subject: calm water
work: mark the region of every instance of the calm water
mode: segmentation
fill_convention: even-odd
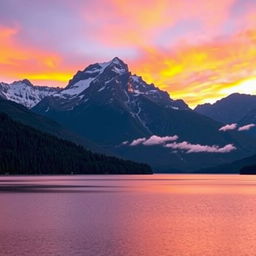
[[[215,255],[256,255],[256,176],[220,175],[156,175],[152,176],[106,176],[10,177],[0,177],[0,255],[9,256],[40,255],[51,255],[70,256],[74,255],[93,256],[107,255],[112,256],[148,256],[171,255],[177,256],[198,255],[202,256]]]

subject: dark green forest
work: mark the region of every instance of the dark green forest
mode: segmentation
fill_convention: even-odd
[[[82,147],[77,145],[72,142],[67,141],[42,132],[13,120],[6,114],[0,113],[0,174],[21,175],[33,175],[56,174],[151,174],[152,172],[151,168],[147,165],[133,162],[90,152]]]
[[[256,164],[252,165],[243,167],[240,171],[240,174],[256,174]]]

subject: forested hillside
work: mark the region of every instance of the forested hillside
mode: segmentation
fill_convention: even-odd
[[[102,155],[93,153],[71,142],[66,141],[45,133],[39,131],[12,120],[5,114],[0,113],[0,174],[16,174],[20,175],[27,174],[90,174],[129,174],[152,173],[151,169],[148,165],[134,163],[136,162],[122,160],[114,157],[109,157]]]

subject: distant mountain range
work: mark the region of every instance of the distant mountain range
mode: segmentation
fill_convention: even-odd
[[[4,83],[0,83],[0,97],[3,99],[10,100],[23,105],[28,108],[32,108],[33,107],[43,99],[44,97],[49,96],[59,91],[59,88],[54,88],[43,86],[36,86],[32,85],[30,81],[26,79],[25,80],[19,81],[14,82],[10,84]]]
[[[241,127],[251,125],[252,128],[245,132],[250,135],[256,136],[256,96],[252,95],[240,94],[236,93],[231,95],[220,100],[213,104],[208,104],[198,105],[194,110],[199,113],[209,117],[217,121],[222,122],[226,124],[230,124],[234,123]]]
[[[244,172],[247,171],[254,171],[255,175],[256,173],[256,154],[253,155],[248,157],[247,157],[228,163],[220,165],[215,166],[210,168],[203,168],[199,170],[197,170],[197,172],[202,173],[238,173],[243,170]]]
[[[191,110],[183,100],[173,100],[168,93],[161,90],[152,84],[148,84],[140,77],[131,73],[125,63],[117,57],[107,63],[97,63],[89,66],[83,70],[77,72],[64,89],[55,89],[54,93],[49,87],[46,91],[50,92],[37,102],[28,105],[24,93],[15,101],[21,103],[31,109],[30,114],[46,118],[46,120],[53,120],[65,131],[63,136],[68,139],[67,132],[77,136],[78,141],[81,140],[81,144],[91,147],[90,143],[96,148],[117,156],[130,160],[149,163],[156,171],[167,172],[189,172],[230,162],[252,155],[256,152],[256,139],[238,130],[226,131],[219,130],[227,123],[234,122],[242,122],[246,115],[246,111],[253,111],[253,104],[250,100],[250,108],[242,106],[236,101],[237,111],[233,111],[234,117],[230,118],[228,113],[218,119],[211,116],[203,110],[210,105],[196,107],[196,111]],[[232,107],[226,107],[232,112]],[[231,96],[232,100],[237,96]],[[32,89],[27,85],[30,91]]]
[[[253,120],[252,118],[249,118],[249,115],[254,115],[254,120],[256,119],[256,96],[243,94],[235,93],[216,102],[216,103],[212,104],[206,103],[208,104],[198,105],[194,110],[199,113],[207,116],[217,121],[225,123],[240,123],[247,118],[246,122],[252,122]]]

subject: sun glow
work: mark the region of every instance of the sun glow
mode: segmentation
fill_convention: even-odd
[[[230,94],[240,92],[238,93],[249,94],[256,94],[256,77],[248,79],[247,79],[243,81],[239,82],[240,83],[229,88],[224,88],[220,91],[224,94]]]
[[[43,0],[33,1],[24,9],[21,1],[1,1],[0,16],[0,81],[10,81],[27,78],[35,84],[65,86],[77,70],[83,70],[88,64],[107,61],[116,56],[124,60],[129,66],[131,72],[143,77],[146,82],[153,83],[161,89],[168,91],[173,98],[182,98],[192,107],[200,103],[213,102],[234,92],[256,94],[254,87],[256,74],[256,1],[226,0],[219,1],[213,0],[182,0],[178,1],[164,0],[143,0],[139,1],[111,0],[95,0],[79,1],[75,4],[69,0],[63,0],[60,8],[51,3],[51,12]],[[40,9],[41,19],[35,19],[34,15]],[[6,15],[13,7],[16,11],[14,15]]]

